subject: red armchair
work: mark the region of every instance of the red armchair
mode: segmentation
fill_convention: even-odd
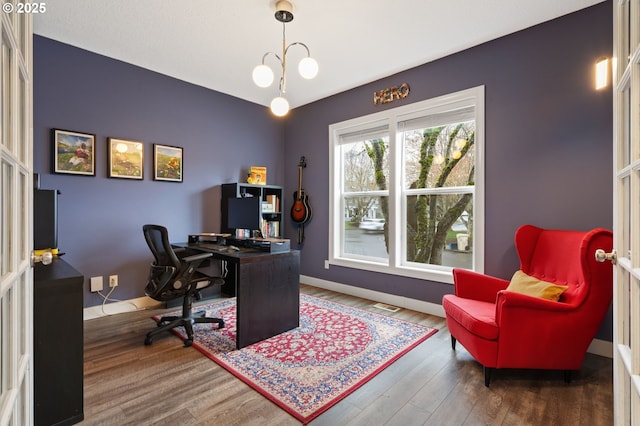
[[[612,232],[599,228],[588,232],[543,229],[530,225],[524,225],[515,232],[515,244],[521,264],[521,271],[534,279],[568,287],[557,302],[509,290],[510,281],[489,276],[462,269],[453,269],[455,293],[443,296],[443,303],[453,351],[458,340],[484,368],[485,386],[489,386],[492,370],[498,368],[521,368],[565,370],[565,380],[569,382],[571,370],[579,370],[586,351],[602,323],[612,299],[612,267],[609,262],[600,263],[595,260],[595,250],[601,248],[608,252],[612,250]]]

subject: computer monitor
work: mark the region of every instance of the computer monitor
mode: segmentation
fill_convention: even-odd
[[[58,249],[58,190],[52,190],[34,189],[34,217],[33,221],[34,225],[34,249],[38,250],[43,249]]]
[[[227,215],[229,228],[238,229],[247,229],[251,231],[260,230],[261,228],[261,197],[244,197],[242,198],[228,198],[228,204]]]

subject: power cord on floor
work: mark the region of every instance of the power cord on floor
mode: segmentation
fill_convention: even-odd
[[[228,274],[228,268],[227,261],[223,260],[220,261],[221,271],[221,276],[222,278],[226,278]]]
[[[135,310],[139,310],[143,309],[141,308],[133,302],[128,300],[126,301],[119,299],[112,298],[110,297],[113,292],[117,287],[113,286],[115,287],[111,287],[110,291],[105,295],[100,291],[96,292],[104,299],[102,303],[101,308],[103,315],[112,315],[114,314],[110,314],[105,311],[105,307],[108,302],[126,302],[132,305],[137,309]]]

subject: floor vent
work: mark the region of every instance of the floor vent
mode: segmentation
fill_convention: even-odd
[[[402,308],[391,305],[390,305],[383,303],[377,303],[373,305],[376,308],[390,312],[397,312]]]

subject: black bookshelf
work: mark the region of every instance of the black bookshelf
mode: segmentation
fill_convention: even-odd
[[[228,198],[248,197],[258,197],[262,200],[260,213],[262,226],[262,232],[265,237],[281,237],[283,230],[283,189],[281,186],[269,185],[259,185],[244,183],[229,183],[221,185],[222,189],[221,202],[221,233],[229,233],[234,234],[235,229],[229,227],[228,208]]]

